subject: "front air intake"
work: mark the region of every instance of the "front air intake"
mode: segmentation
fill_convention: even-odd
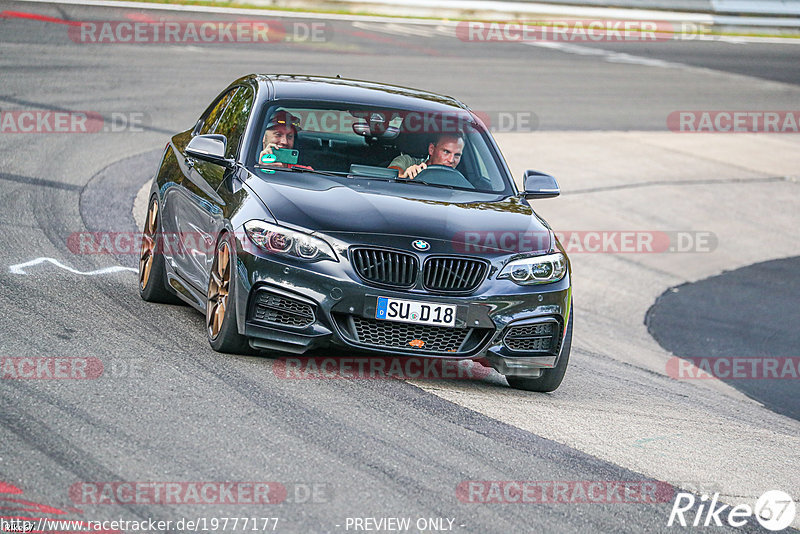
[[[251,318],[258,322],[295,327],[305,327],[311,325],[315,320],[314,310],[311,305],[296,299],[273,292],[266,289],[259,289],[256,294]]]

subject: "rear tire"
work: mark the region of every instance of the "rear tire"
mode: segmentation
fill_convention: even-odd
[[[209,285],[207,293],[206,314],[206,329],[207,337],[211,346],[215,351],[224,353],[245,354],[252,353],[247,337],[242,335],[238,332],[235,308],[234,258],[232,241],[226,232],[220,239],[217,245],[209,278]]]
[[[541,376],[536,378],[513,376],[506,376],[507,382],[512,388],[529,391],[538,392],[551,392],[556,390],[560,385],[564,377],[568,364],[571,349],[573,318],[572,306],[570,306],[570,313],[562,351],[556,367],[549,369],[543,369]]]
[[[169,287],[167,283],[165,264],[163,252],[163,240],[161,234],[160,213],[158,199],[154,196],[150,202],[143,230],[139,264],[139,292],[142,299],[148,302],[176,304],[181,304],[182,302]]]

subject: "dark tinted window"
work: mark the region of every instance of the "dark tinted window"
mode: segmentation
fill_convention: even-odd
[[[240,140],[246,126],[252,107],[254,99],[252,89],[248,87],[242,87],[231,100],[212,133],[225,135],[227,141],[226,158],[232,158],[236,155]]]
[[[234,88],[219,99],[217,103],[203,120],[203,124],[197,134],[205,134],[214,133],[213,128],[216,122],[224,110],[228,103],[232,98],[237,90],[237,88]]]
[[[250,154],[259,155],[263,148],[263,137],[272,117],[282,111],[292,115],[291,121],[298,123],[293,147],[298,153],[297,164],[317,170],[346,174],[352,172],[352,165],[375,167],[381,170],[426,161],[430,164],[429,145],[462,141],[462,156],[454,168],[455,173],[440,169],[432,169],[427,182],[424,178],[416,183],[451,186],[455,188],[497,193],[512,193],[511,180],[504,167],[501,155],[494,150],[490,143],[491,133],[467,111],[459,109],[428,110],[400,109],[324,101],[291,101],[285,100],[272,104],[259,119],[259,136],[253,136]],[[249,165],[260,165],[253,157]]]

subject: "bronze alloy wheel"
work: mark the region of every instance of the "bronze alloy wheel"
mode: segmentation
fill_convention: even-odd
[[[229,290],[231,276],[230,269],[230,249],[227,241],[222,241],[217,249],[209,279],[208,298],[206,312],[206,322],[209,336],[212,340],[216,339],[222,328],[228,302]]]
[[[149,280],[156,251],[156,234],[158,210],[158,201],[153,201],[150,205],[147,216],[144,230],[142,238],[142,245],[140,254],[139,271],[140,289],[146,288]]]

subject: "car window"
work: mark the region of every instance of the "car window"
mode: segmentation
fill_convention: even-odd
[[[226,108],[212,133],[224,135],[227,141],[226,158],[234,158],[237,153],[240,140],[246,126],[247,122],[254,100],[252,88],[247,87],[242,87],[233,97]]]
[[[481,183],[485,188],[487,183],[491,184],[488,188],[494,190],[503,188],[503,181],[499,172],[495,170],[495,161],[488,144],[484,138],[484,142],[472,142],[468,145],[472,153],[480,177]],[[476,132],[476,135],[486,136],[487,133],[480,134]]]
[[[450,133],[456,133],[463,139],[464,145],[460,162],[454,167],[455,173],[440,169],[430,173],[424,183],[487,192],[504,192],[510,190],[510,179],[503,168],[499,155],[491,147],[491,134],[466,110],[438,111],[382,108],[378,107],[326,101],[285,101],[273,102],[258,119],[259,136],[254,136],[250,154],[258,155],[263,149],[264,132],[272,119],[280,113],[285,113],[282,118],[295,123],[295,139],[291,148],[296,150],[296,164],[315,170],[354,176],[352,169],[354,165],[369,176],[373,176],[381,170],[400,166],[395,160],[407,165],[428,159],[428,146]],[[258,164],[255,156],[246,165]]]
[[[232,99],[238,88],[234,88],[223,96],[217,102],[203,120],[202,125],[197,133],[200,134],[207,134],[214,133],[214,126],[230,100]]]
[[[474,144],[470,144],[470,148],[472,151],[472,155],[475,159],[479,171],[482,176],[488,176],[488,171],[483,159],[478,152]]]

